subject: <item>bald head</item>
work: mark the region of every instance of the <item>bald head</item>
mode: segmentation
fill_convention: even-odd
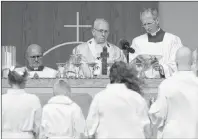
[[[43,57],[42,47],[36,44],[32,44],[29,46],[28,47],[26,51],[26,58],[28,62],[28,65],[27,66],[31,68],[35,69],[41,66],[42,66],[42,55]]]
[[[26,51],[26,54],[29,55],[30,54],[31,55],[33,53],[42,53],[42,49],[41,46],[40,46],[36,44],[32,44],[30,45],[29,45]]]
[[[178,68],[178,70],[182,71],[183,70],[191,70],[192,60],[192,51],[187,47],[182,47],[178,49],[176,55],[176,61]]]

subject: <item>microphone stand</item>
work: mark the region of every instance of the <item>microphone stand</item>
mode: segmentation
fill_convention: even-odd
[[[128,64],[129,62],[129,52],[130,51],[126,50],[127,52],[126,53],[127,57],[126,55],[127,61]]]

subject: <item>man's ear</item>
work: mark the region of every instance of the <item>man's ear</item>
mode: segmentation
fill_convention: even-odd
[[[92,29],[92,35],[95,36],[95,31],[96,30]]]

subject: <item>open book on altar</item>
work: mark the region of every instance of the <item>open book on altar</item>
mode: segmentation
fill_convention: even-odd
[[[154,64],[159,63],[159,60],[163,57],[160,55],[155,55],[143,54],[139,54],[141,55],[137,55],[134,59],[130,64],[136,65],[135,66],[139,74],[139,77],[146,78],[159,78],[161,77],[159,71],[154,69],[153,66]]]

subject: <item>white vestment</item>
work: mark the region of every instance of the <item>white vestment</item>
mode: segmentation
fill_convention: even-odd
[[[126,59],[124,54],[122,50],[118,47],[108,42],[102,46],[101,46],[95,42],[94,37],[86,42],[77,46],[73,49],[73,54],[82,54],[83,58],[82,60],[83,64],[94,62],[97,63],[97,71],[95,73],[96,75],[100,75],[101,73],[101,58],[99,59],[97,58],[101,57],[100,55],[103,50],[104,45],[105,46],[107,47],[107,51],[109,54],[108,58],[107,59],[107,63],[114,63],[116,61],[122,61],[126,62]],[[90,72],[90,70],[84,66],[88,66],[86,65],[82,65],[83,72],[88,76],[89,76],[87,72]]]
[[[149,125],[150,123],[147,113],[148,112],[147,105],[144,99],[138,93],[128,89],[125,85],[126,84],[108,84],[106,88],[102,91],[97,94],[96,95],[93,100],[89,110],[88,116],[86,121],[87,123],[88,132],[89,136],[94,136],[99,139],[102,138],[142,138],[140,139],[145,138],[144,131],[144,127],[145,129],[146,125]]]
[[[135,53],[133,54],[129,54],[129,60],[130,62],[134,59],[139,55],[143,54],[156,55],[160,55],[163,57],[159,60],[159,64],[161,64],[163,68],[165,73],[165,77],[167,78],[171,76],[173,72],[177,71],[177,69],[175,61],[175,55],[178,48],[182,47],[182,44],[180,38],[170,33],[165,32],[165,34],[162,42],[149,42],[147,33],[137,37],[133,39],[131,48],[135,49]]]
[[[173,74],[173,76],[165,80],[160,84],[159,89],[157,100],[151,106],[150,111],[149,109],[150,118],[155,127],[157,127],[158,131],[158,138],[172,138],[170,139],[179,138],[198,138],[198,107],[197,109],[198,103],[198,79],[193,72],[194,71],[178,71]]]
[[[56,78],[57,72],[57,71],[51,68],[45,66],[43,70],[41,71],[31,71],[26,68],[28,67],[25,67],[27,70],[29,74],[29,78],[33,78],[35,74],[36,73],[39,77],[40,78]]]
[[[68,97],[59,95],[59,96],[52,97],[48,102],[43,108],[42,118],[41,122],[40,133],[40,138],[44,139],[46,138],[50,139],[57,138],[61,139],[70,138],[79,138],[81,133],[82,134],[87,131],[86,128],[85,120],[81,110],[79,106],[75,103]]]
[[[27,94],[24,90],[25,89],[8,89],[6,94],[2,94],[2,135],[3,139],[34,139],[33,133],[36,129],[35,128],[39,126],[39,121],[36,121],[36,111],[37,113],[40,108],[41,110],[41,106],[39,98],[35,95],[31,94]]]

